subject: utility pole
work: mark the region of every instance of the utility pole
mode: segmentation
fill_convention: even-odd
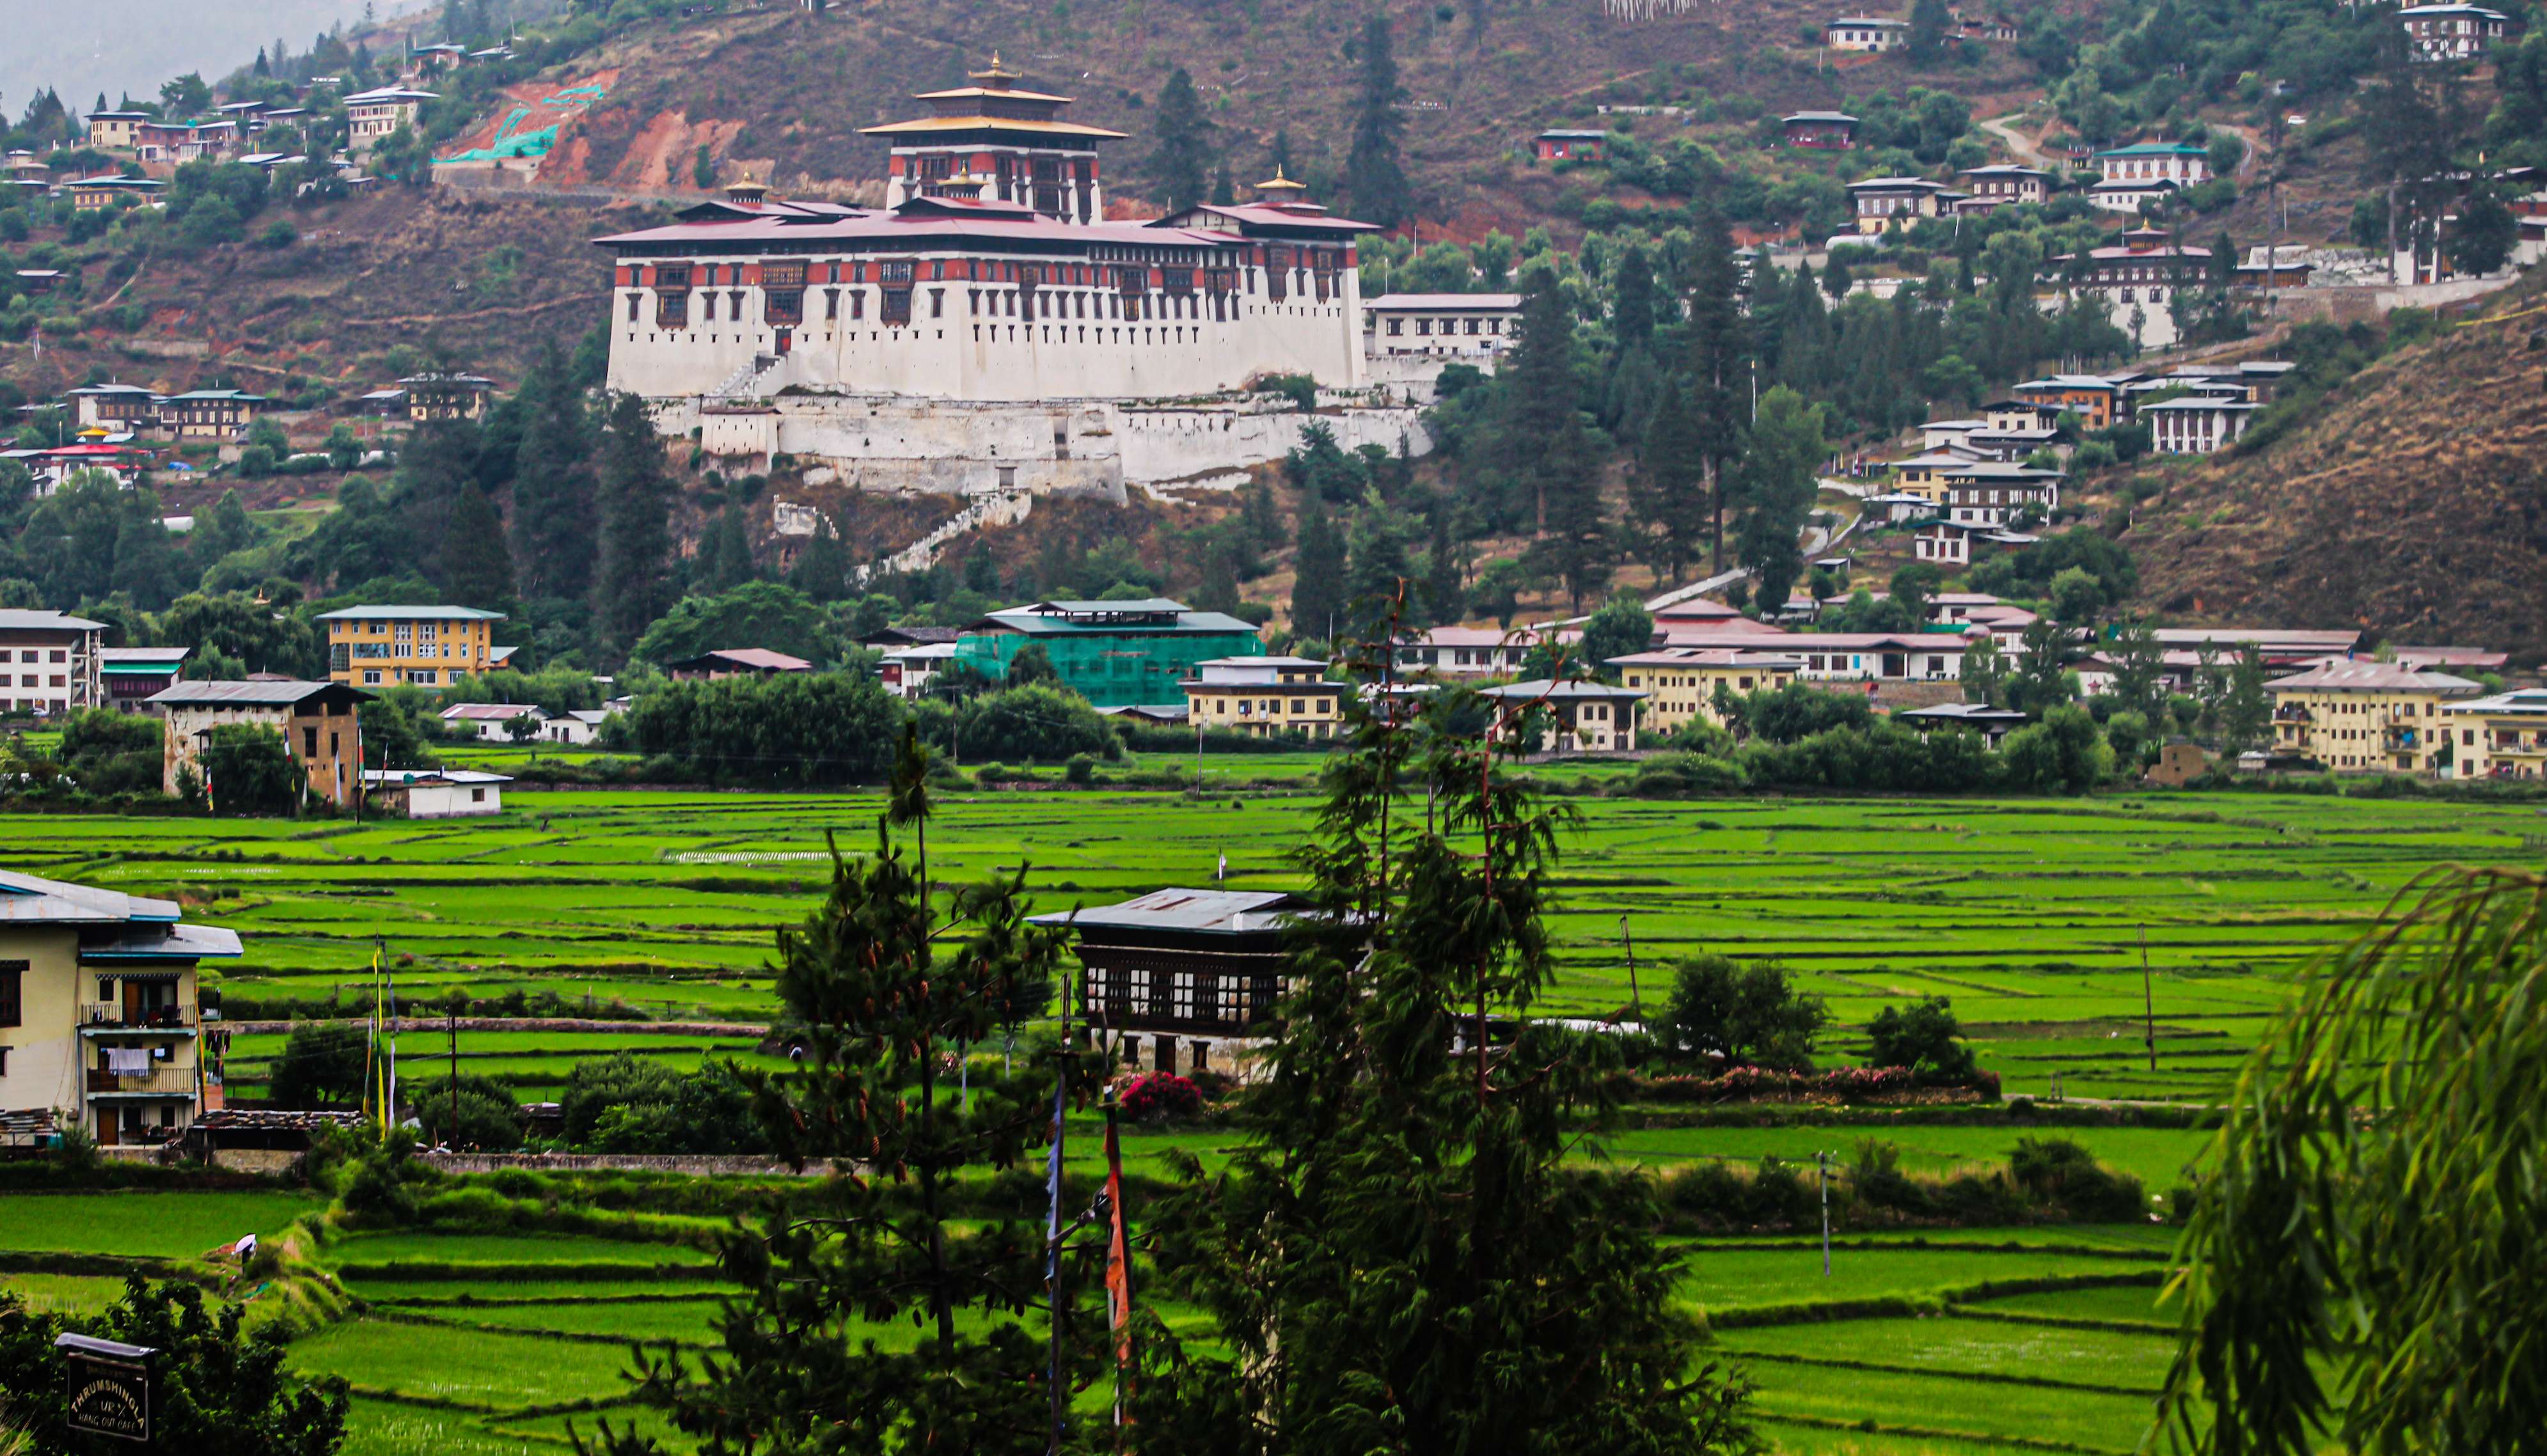
[[[1823,1150],[1815,1155],[1820,1186],[1823,1271],[1826,1279],[1831,1272],[1828,1195],[1830,1161],[1833,1155]]]
[[[447,1029],[450,1045],[449,1113],[448,1147],[456,1154],[459,1150],[457,1111],[457,1050],[456,1007],[447,1010]]]
[[[1628,917],[1623,915],[1620,922],[1625,954],[1627,975],[1630,983],[1630,1009],[1641,1025],[1643,1021]]]
[[[2140,932],[2141,955],[2144,967],[2145,992],[2145,1040],[2148,1056],[2149,1070],[2153,1072],[2157,1070],[2154,1048],[2153,1005],[2153,989],[2147,943],[2146,926]]]

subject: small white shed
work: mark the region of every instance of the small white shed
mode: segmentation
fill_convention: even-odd
[[[418,819],[497,814],[502,811],[501,786],[512,781],[508,776],[479,771],[455,769],[411,770],[365,770],[366,801],[375,809],[391,814]]]

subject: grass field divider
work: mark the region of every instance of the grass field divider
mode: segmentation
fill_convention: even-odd
[[[599,1261],[560,1262],[527,1262],[493,1261],[470,1264],[435,1260],[393,1260],[376,1263],[346,1262],[335,1267],[338,1278],[348,1280],[370,1279],[403,1282],[513,1280],[524,1281],[626,1281],[698,1277],[713,1267],[704,1263],[668,1264]]]
[[[388,1323],[425,1326],[473,1331],[488,1331],[572,1342],[624,1346],[633,1342],[627,1335],[590,1331],[572,1331],[534,1327],[489,1325],[421,1312],[399,1306],[374,1306],[369,1317]],[[671,1345],[693,1351],[709,1351],[720,1347],[710,1342],[651,1336],[642,1342],[649,1345]]]
[[[2011,1242],[1861,1239],[1833,1240],[1828,1246],[1835,1250],[1864,1250],[1879,1251],[1912,1249],[1922,1252],[1951,1252],[2048,1254],[2107,1258],[2133,1262],[2164,1262],[2171,1256],[2166,1250],[2118,1248],[2102,1245]],[[1693,1242],[1673,1244],[1674,1249],[1692,1252],[1742,1252],[1762,1250],[1818,1250],[1823,1246],[1819,1240],[1798,1239]]]
[[[1942,1315],[1955,1304],[2014,1295],[2111,1287],[2161,1287],[2167,1274],[2163,1269],[2145,1273],[2054,1275],[2008,1280],[1984,1280],[1969,1286],[1948,1286],[1917,1293],[1844,1300],[1802,1301],[1701,1313],[1711,1331],[1789,1325],[1899,1318],[1917,1318]]]
[[[1871,1419],[1856,1421],[1799,1413],[1784,1413],[1762,1410],[1755,1417],[1762,1422],[1798,1425],[1818,1429],[1905,1437],[1913,1439],[1958,1441],[1988,1447],[2004,1447],[2076,1456],[2136,1456],[2130,1451],[2049,1439],[1879,1422]]]
[[[137,1271],[151,1278],[203,1283],[206,1277],[204,1268],[193,1260],[151,1256],[34,1250],[0,1250],[0,1273],[33,1273],[85,1277],[116,1277]]]
[[[364,1301],[375,1309],[471,1309],[531,1307],[569,1305],[577,1306],[697,1302],[729,1298],[732,1290],[583,1296],[562,1296],[489,1297],[467,1294],[445,1297],[404,1297]]]
[[[2128,1388],[2010,1373],[1944,1369],[1855,1360],[1846,1358],[1745,1349],[1735,1346],[1722,1346],[1726,1354],[1742,1360],[1758,1360],[1863,1372],[2023,1386],[2064,1392],[2154,1400],[2161,1393],[2155,1388]]]
[[[1955,1318],[1987,1322],[2101,1332],[2170,1336],[2179,1332],[2176,1326],[2155,1322],[2142,1322],[2074,1317],[2027,1312],[1994,1311],[1951,1303],[1945,1313]]]

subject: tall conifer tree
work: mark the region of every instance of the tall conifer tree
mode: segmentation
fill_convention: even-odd
[[[534,356],[522,383],[523,421],[513,479],[512,545],[525,589],[531,596],[578,597],[590,588],[597,534],[593,425],[571,364],[553,336],[548,336]]]
[[[1327,515],[1324,505],[1313,492],[1304,492],[1298,521],[1294,586],[1291,602],[1291,627],[1296,636],[1325,640],[1344,619],[1347,604],[1344,594],[1346,547],[1343,535]]]
[[[1398,107],[1405,97],[1394,56],[1389,22],[1382,16],[1368,18],[1359,42],[1360,73],[1356,120],[1345,171],[1345,189],[1357,214],[1363,219],[1393,228],[1413,214],[1412,190],[1401,163],[1400,142],[1406,122]]]
[[[460,604],[492,611],[508,611],[515,605],[515,575],[502,524],[483,490],[473,482],[461,487],[441,546],[440,562],[445,586]]]
[[[605,651],[623,652],[669,604],[670,511],[674,491],[660,442],[641,396],[625,392],[612,398],[602,433],[598,483],[601,502],[601,554],[596,591],[596,633]]]
[[[1205,201],[1209,189],[1215,128],[1204,109],[1188,72],[1180,66],[1161,90],[1155,111],[1158,141],[1148,160],[1149,169],[1170,212],[1181,212]]]
[[[1679,585],[1708,539],[1710,494],[1703,434],[1677,380],[1667,381],[1645,436],[1635,491],[1636,526],[1642,531],[1658,574]]]
[[[1702,208],[1693,224],[1694,241],[1688,271],[1691,287],[1687,332],[1690,348],[1685,396],[1713,494],[1712,552],[1717,566],[1722,563],[1726,464],[1739,454],[1747,410],[1747,338],[1740,298],[1740,269],[1733,253],[1730,232],[1721,214],[1711,205]]]

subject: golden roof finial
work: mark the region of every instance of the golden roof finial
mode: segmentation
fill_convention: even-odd
[[[1262,199],[1277,202],[1299,201],[1308,190],[1304,184],[1288,179],[1282,166],[1278,164],[1275,177],[1256,184],[1256,191]]]
[[[995,49],[991,64],[986,70],[968,73],[969,78],[984,85],[986,89],[1004,90],[1009,88],[1009,84],[1022,78],[1021,73],[1008,69],[1003,65],[1000,53]]]

